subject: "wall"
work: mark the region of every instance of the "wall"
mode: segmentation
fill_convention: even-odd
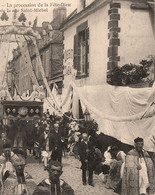
[[[121,29],[121,32],[119,33],[120,37],[120,45],[118,53],[119,53],[120,59],[119,65],[121,66],[127,63],[138,63],[141,59],[145,59],[151,54],[155,55],[155,39],[153,34],[153,30],[152,26],[151,21],[149,10],[132,9],[130,8],[131,2],[132,1],[120,1],[121,5],[121,8],[119,9],[120,17],[119,25]]]
[[[62,76],[63,68],[62,63],[63,65],[63,45],[58,43],[59,44],[52,44],[51,47],[51,78],[58,77],[58,76]]]
[[[106,81],[107,58],[108,38],[108,9],[109,5],[106,6],[89,15],[67,29],[64,33],[64,53],[68,50],[73,50],[74,46],[74,36],[76,33],[76,27],[82,23],[88,20],[89,34],[89,77],[77,80],[76,81],[77,85],[81,86],[86,85],[97,85],[104,84]],[[64,87],[67,88],[70,80],[71,80],[71,75],[66,75],[65,73],[64,78]],[[73,59],[71,58],[69,59],[63,63],[65,69],[69,66],[71,67],[73,64]]]
[[[64,54],[68,53],[63,62],[64,68],[64,85],[63,94],[65,94],[66,89],[68,86],[71,79],[72,79],[71,70],[70,70],[73,65],[73,54],[72,56],[74,45],[74,36],[76,33],[76,27],[82,23],[88,20],[89,34],[89,77],[84,78],[75,80],[77,86],[94,85],[102,85],[106,84],[107,80],[107,70],[108,62],[118,62],[117,65],[121,66],[127,63],[138,63],[142,59],[148,58],[148,55],[155,53],[155,48],[153,30],[151,23],[150,14],[148,10],[132,9],[130,7],[133,1],[124,0],[120,1],[114,0],[106,6],[94,12],[75,24],[74,24],[64,31]],[[77,116],[77,112],[77,107],[73,109],[74,116]],[[77,98],[75,93],[73,105],[77,103],[75,99]],[[111,39],[111,35],[113,36],[118,35]],[[114,12],[110,12],[112,7]],[[114,46],[111,51],[110,48],[111,46]],[[117,48],[117,52],[115,52],[116,46]],[[118,25],[115,26],[116,22]],[[114,3],[116,5],[111,5]],[[116,39],[118,40],[111,40]],[[109,54],[112,53],[112,55]]]

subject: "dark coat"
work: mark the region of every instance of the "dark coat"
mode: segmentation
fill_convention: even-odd
[[[55,148],[56,146],[58,150],[62,150],[62,149],[63,144],[61,140],[62,138],[60,129],[57,134],[55,130],[54,131],[53,129],[52,134],[55,140]]]
[[[88,141],[88,145],[83,141],[79,143],[79,152],[80,160],[82,164],[82,167],[80,168],[85,169],[87,165],[87,162],[86,164],[85,160],[88,160],[88,164],[88,168],[93,168],[94,166],[94,157],[95,151],[91,142]]]
[[[55,149],[56,142],[54,137],[53,134],[50,133],[49,136],[49,150],[52,151]],[[42,150],[45,150],[46,146],[46,142],[45,135],[46,134],[42,133],[39,140],[39,145]]]

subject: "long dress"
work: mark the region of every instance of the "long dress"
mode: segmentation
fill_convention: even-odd
[[[121,178],[121,169],[122,161],[119,161],[115,159],[112,159],[111,162],[110,166],[110,170],[107,180],[106,184],[106,188],[110,188],[114,190],[115,190],[120,182]]]
[[[140,157],[136,149],[132,149],[127,155],[125,160],[125,164],[124,169],[122,180],[122,186],[121,195],[139,195],[141,190],[141,184],[142,186],[141,179],[142,177],[145,178],[146,190],[148,195],[155,195],[155,167],[151,158],[148,153],[149,152],[143,151],[143,156],[142,161],[143,165],[141,164],[140,166]],[[148,176],[149,188],[147,182],[147,178]],[[144,171],[143,173],[141,172]],[[146,171],[145,169],[146,167]]]
[[[115,189],[120,188],[121,179],[122,171],[124,163],[125,157],[125,153],[123,151],[119,151],[116,156],[116,159],[111,159],[110,162],[110,171],[108,176],[107,179],[106,187],[108,188],[112,188],[113,190],[117,190]],[[119,190],[120,192],[120,189]]]

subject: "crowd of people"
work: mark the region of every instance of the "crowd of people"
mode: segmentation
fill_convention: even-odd
[[[43,120],[45,121],[38,121],[35,125],[36,130],[40,130],[40,135],[36,136],[36,140],[32,143],[30,140],[22,139],[23,137],[18,137],[17,141],[9,139],[6,132],[1,132],[0,147],[0,194],[5,195],[63,195],[74,195],[74,190],[64,180],[60,179],[62,172],[62,150],[64,141],[61,135],[59,125],[59,121],[55,121],[52,127],[48,120]],[[49,173],[49,178],[44,179],[42,182],[37,185],[33,179],[32,176],[25,172],[25,167],[27,156],[34,155],[34,157],[39,157],[39,152],[43,163],[44,163],[44,167]],[[17,128],[17,133],[15,136],[15,140],[19,132],[20,135],[19,129],[25,121],[16,121],[16,125],[19,124]],[[38,122],[44,126],[39,126]],[[38,147],[32,147],[37,145],[38,142]],[[42,128],[42,132],[40,129],[38,128]],[[25,133],[25,139],[27,134]],[[32,150],[32,153],[29,151]],[[13,144],[16,143],[17,145]]]
[[[59,117],[55,117],[54,120],[50,116],[34,122],[30,121],[18,120],[14,122],[10,122],[9,128],[1,131],[0,148],[0,186],[1,194],[8,195],[22,195],[26,194],[43,195],[74,195],[74,191],[69,184],[60,179],[62,172],[62,156],[73,155],[81,162],[81,184],[85,186],[88,184],[94,188],[93,174],[98,174],[106,188],[113,189],[115,193],[123,195],[155,195],[155,154],[147,152],[143,148],[144,144],[144,140],[138,137],[134,141],[135,145],[128,151],[124,151],[114,144],[109,145],[104,152],[99,145],[96,132],[91,133],[75,121],[63,121],[63,119]],[[28,155],[33,155],[36,159],[39,158],[44,165],[44,169],[49,172],[49,178],[47,178],[37,185],[29,174],[24,171],[26,160]],[[155,137],[152,137],[152,141],[155,146]]]

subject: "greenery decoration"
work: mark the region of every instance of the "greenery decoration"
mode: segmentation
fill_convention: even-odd
[[[2,21],[5,20],[7,21],[9,18],[5,11],[2,13],[1,19]]]
[[[24,22],[27,20],[24,13],[21,13],[18,19],[20,23],[21,22],[23,21]]]
[[[91,120],[89,121],[82,121],[80,124],[80,132],[83,133],[87,133],[92,136],[96,136],[95,135],[98,130],[98,125],[96,121],[95,120]]]
[[[111,81],[108,83],[110,84],[118,86],[126,86],[132,84],[136,84],[142,81],[142,79],[143,79],[149,76],[149,68],[152,64],[154,61],[152,57],[151,59],[147,60],[141,60],[139,64],[140,65],[133,64],[131,63],[123,65],[125,66],[120,67],[116,67],[112,70],[111,71]]]

